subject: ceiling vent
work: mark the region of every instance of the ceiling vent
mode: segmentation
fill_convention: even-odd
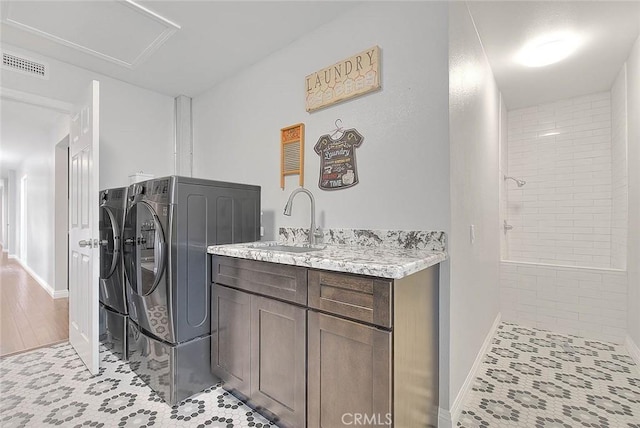
[[[41,62],[8,52],[4,51],[2,53],[2,68],[12,70],[24,74],[48,80],[49,76],[48,67],[46,63]]]

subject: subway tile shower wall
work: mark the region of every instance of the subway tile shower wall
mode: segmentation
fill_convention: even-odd
[[[627,272],[607,269],[591,269],[575,267],[545,266],[534,264],[511,262],[501,262],[500,284],[501,312],[503,321],[516,322],[523,325],[582,336],[586,338],[623,343],[625,338],[627,318]]]
[[[507,233],[509,253],[507,259],[511,260],[574,266],[611,267],[612,225],[612,123],[611,92],[603,92],[508,112],[508,175],[524,180],[528,183],[519,189],[513,181],[507,181],[507,220],[515,228]]]

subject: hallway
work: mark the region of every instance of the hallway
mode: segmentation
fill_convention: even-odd
[[[8,258],[3,251],[0,263],[0,356],[11,354],[67,340],[68,336],[68,298],[53,299],[22,267],[16,260]]]

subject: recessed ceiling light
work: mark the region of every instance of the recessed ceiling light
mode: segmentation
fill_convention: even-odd
[[[570,55],[581,45],[581,38],[574,33],[566,32],[547,34],[539,37],[526,44],[518,53],[515,58],[516,61],[528,67],[540,67],[552,64],[560,61],[566,58]]]

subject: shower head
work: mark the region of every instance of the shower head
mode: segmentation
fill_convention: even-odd
[[[526,183],[526,181],[517,179],[516,178],[504,175],[504,179],[505,181],[509,179],[510,179],[516,182],[517,186],[520,187],[524,186]]]

